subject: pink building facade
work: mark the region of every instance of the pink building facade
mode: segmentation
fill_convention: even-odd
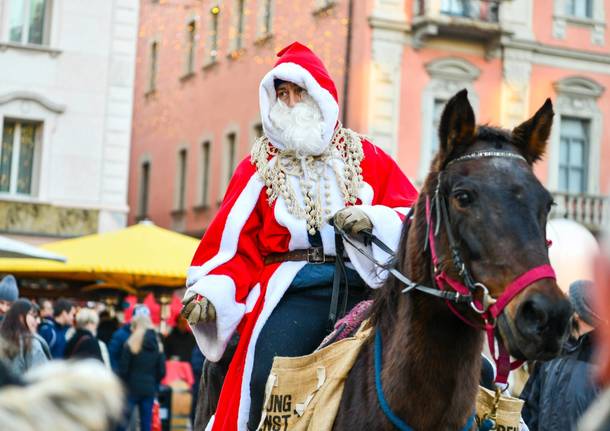
[[[130,223],[148,217],[159,225],[199,236],[213,217],[235,164],[246,155],[261,129],[258,108],[258,83],[275,61],[275,52],[296,39],[308,45],[323,59],[338,88],[343,124],[373,138],[374,142],[393,156],[416,185],[424,178],[436,146],[436,128],[443,105],[454,92],[467,88],[479,122],[513,127],[533,114],[548,96],[555,102],[556,117],[547,157],[537,168],[538,176],[557,198],[556,216],[576,219],[595,230],[609,213],[607,196],[610,192],[610,92],[610,33],[607,28],[610,0],[513,0],[509,2],[465,0],[189,0],[141,1],[129,189]]]

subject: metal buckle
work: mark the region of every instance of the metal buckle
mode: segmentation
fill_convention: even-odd
[[[470,304],[472,309],[479,314],[483,314],[487,312],[490,306],[494,304],[496,301],[489,293],[488,288],[483,284],[478,282],[474,284],[475,288],[477,287],[481,289],[483,293],[482,304],[482,309],[478,309],[474,302],[474,294],[476,290],[472,292],[473,300]]]
[[[325,257],[323,247],[313,247],[307,249],[307,261],[308,263],[317,264],[321,264],[325,263]]]

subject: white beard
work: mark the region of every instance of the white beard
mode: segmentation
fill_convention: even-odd
[[[304,94],[301,102],[297,103],[291,108],[278,99],[270,111],[269,117],[274,126],[280,131],[282,143],[287,151],[294,151],[297,155],[304,156],[316,156],[321,154],[328,146],[328,142],[325,142],[323,138],[324,123],[322,113],[319,107],[312,97],[308,94]]]

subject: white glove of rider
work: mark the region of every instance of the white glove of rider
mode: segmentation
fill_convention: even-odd
[[[191,291],[182,301],[183,307],[180,313],[187,320],[190,325],[195,325],[199,323],[210,322],[214,322],[216,319],[216,311],[214,306],[207,298],[203,297],[199,300],[196,300],[197,294]]]
[[[341,229],[348,234],[352,236],[358,236],[365,230],[372,230],[373,225],[370,219],[364,211],[357,206],[348,206],[338,211],[333,217],[334,225]]]

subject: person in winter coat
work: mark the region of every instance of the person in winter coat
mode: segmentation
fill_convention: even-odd
[[[338,310],[333,294],[336,255],[343,252],[335,249],[335,234],[331,221],[350,236],[369,231],[396,250],[402,230],[404,216],[417,198],[417,192],[393,159],[364,136],[340,125],[337,89],[321,59],[305,45],[295,42],[278,52],[277,64],[262,78],[259,88],[259,102],[264,135],[254,142],[250,155],[236,167],[217,215],[208,227],[192,260],[188,275],[183,311],[192,328],[199,347],[208,361],[219,362],[233,333],[239,332],[239,344],[224,381],[212,427],[213,431],[228,429],[242,431],[257,429],[264,400],[264,389],[274,356],[298,356],[311,353],[328,334]],[[370,290],[383,284],[388,273],[379,269],[347,243],[344,251],[352,266],[344,272],[350,288],[345,293],[348,308],[369,297]],[[375,245],[368,250],[380,261],[387,262],[390,257]]]
[[[108,346],[111,368],[118,373],[119,369],[119,364],[124,344],[131,334],[131,325],[128,323],[119,328],[113,333]],[[138,304],[133,308],[132,319],[140,315],[144,315],[150,317],[150,311],[146,305],[142,304]]]
[[[133,318],[131,324],[131,333],[123,348],[119,365],[119,374],[125,383],[127,390],[128,415],[130,416],[135,407],[139,409],[141,431],[150,431],[151,427],[153,403],[160,383],[166,372],[165,363],[165,356],[162,350],[162,345],[159,341],[154,330],[149,315],[140,315]]]
[[[97,314],[94,310],[87,308],[82,308],[76,315],[76,330],[74,334],[67,343],[65,351],[65,359],[80,359],[91,358],[104,362],[100,342],[96,336],[97,326],[99,322],[99,318]]]
[[[39,333],[47,343],[54,359],[60,359],[64,358],[65,347],[67,342],[66,335],[68,331],[72,327],[76,309],[73,303],[66,299],[60,298],[55,303],[53,309],[53,321],[48,324],[44,322],[39,329]]]
[[[531,431],[575,430],[578,421],[600,391],[595,382],[594,368],[592,364],[593,352],[594,329],[598,326],[600,319],[591,306],[590,296],[594,287],[591,281],[576,281],[569,286],[569,297],[575,312],[573,318],[573,337],[566,345],[563,353],[560,357],[538,365],[530,377],[521,395],[525,402],[522,414],[525,421]]]
[[[44,352],[49,349],[43,344],[44,340],[38,338],[36,332],[38,325],[38,316],[36,307],[27,299],[17,299],[12,305],[6,314],[4,319],[0,325],[0,359],[4,360],[13,374],[20,375],[29,369],[35,367],[50,360]]]

